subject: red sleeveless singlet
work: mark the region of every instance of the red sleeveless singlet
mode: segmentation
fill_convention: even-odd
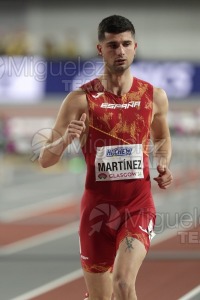
[[[80,251],[81,261],[83,269],[89,272],[104,272],[112,269],[117,249],[122,240],[128,236],[140,240],[148,251],[155,221],[155,208],[151,192],[149,168],[148,148],[150,136],[150,128],[152,116],[153,100],[153,86],[148,83],[134,77],[132,86],[129,92],[120,97],[113,94],[105,90],[99,79],[95,79],[84,85],[82,87],[86,94],[89,110],[89,131],[86,143],[82,149],[85,159],[87,167],[87,172],[84,192],[81,203],[81,215],[79,232],[80,240]]]
[[[153,85],[134,77],[132,86],[128,93],[120,97],[113,94],[105,90],[99,79],[95,79],[86,84],[81,87],[86,93],[89,109],[89,131],[86,143],[82,150],[84,155],[87,166],[87,173],[85,187],[84,197],[87,197],[87,201],[98,201],[98,203],[105,200],[112,201],[133,201],[135,208],[148,207],[154,207],[150,190],[149,162],[148,153],[150,134],[150,128],[152,116],[153,100]],[[122,154],[120,157],[123,162],[123,153],[129,151],[125,146],[142,144],[143,152],[143,178],[135,179],[129,179],[129,176],[132,172],[133,166],[117,162],[118,165],[114,164],[108,165],[110,174],[112,180],[107,180],[105,172],[105,165],[99,165],[100,169],[98,173],[97,181],[95,177],[95,160],[97,152],[97,148],[108,146],[118,146],[110,148],[110,155]],[[136,161],[134,166],[139,167],[139,163]],[[125,168],[126,174],[122,172]],[[121,145],[125,148],[120,148]]]

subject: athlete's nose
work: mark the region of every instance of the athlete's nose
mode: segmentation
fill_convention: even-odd
[[[117,49],[117,55],[122,56],[123,56],[125,52],[124,49],[123,45],[119,45],[119,47]]]

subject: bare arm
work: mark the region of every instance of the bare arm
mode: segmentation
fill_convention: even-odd
[[[74,138],[80,138],[81,134],[85,131],[85,124],[87,109],[87,102],[85,93],[82,91],[74,91],[69,94],[64,100],[61,106],[56,119],[54,127],[52,129],[52,133],[43,147],[40,152],[39,161],[40,165],[45,168],[53,165],[57,163],[60,159],[63,153],[67,146],[71,143]]]
[[[166,93],[162,89],[154,88],[154,95],[153,114],[153,118],[151,126],[151,135],[153,140],[154,146],[154,156],[157,160],[157,164],[158,164],[157,168],[159,176],[153,179],[157,181],[160,188],[166,189],[170,185],[172,181],[172,175],[169,169],[169,165],[171,158],[172,153],[171,140],[169,128],[167,120],[168,106],[168,101]]]

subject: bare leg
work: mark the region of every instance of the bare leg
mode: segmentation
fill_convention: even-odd
[[[138,240],[134,238],[130,237],[126,237],[120,244],[115,261],[114,265],[113,274],[113,285],[115,300],[137,300],[136,292],[135,289],[135,285],[136,277],[138,273],[140,267],[146,255],[146,251],[144,245]]]
[[[89,293],[89,297],[88,300],[111,300],[112,294],[112,275],[109,271],[102,273],[92,273],[84,271],[84,276],[87,288]]]

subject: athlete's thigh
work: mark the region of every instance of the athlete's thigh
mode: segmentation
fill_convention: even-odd
[[[80,254],[81,262],[83,270],[89,273],[104,273],[108,271],[112,268],[114,261],[116,252],[116,248],[115,237],[110,233],[109,228],[104,220],[101,215],[94,218],[92,218],[94,209],[90,210],[87,207],[87,210],[83,211],[81,218],[80,226],[79,230],[80,244]],[[99,210],[96,211],[99,213]]]
[[[147,211],[144,214],[143,211],[138,211],[128,216],[118,233],[117,242],[117,247],[118,251],[115,259],[114,270],[114,281],[118,277],[123,278],[125,275],[126,281],[135,279],[142,262],[150,246],[150,241],[153,236],[153,229],[155,222],[155,214]]]
[[[109,271],[102,273],[93,273],[84,271],[84,277],[88,291],[89,295],[91,298],[91,299],[95,298],[108,300],[106,299],[109,299],[110,300],[112,295],[112,273]]]
[[[114,282],[117,281],[123,281],[128,284],[132,284],[135,280],[140,267],[145,257],[147,252],[142,242],[141,242],[137,239],[133,237],[129,236],[130,237],[125,237],[121,242],[118,249],[114,264],[113,271],[113,278]]]
[[[109,228],[103,220],[101,215],[94,218],[92,218],[94,209],[90,211],[88,208],[82,213],[79,231],[80,241],[80,256],[86,284],[90,299],[95,299],[110,300],[112,293],[112,285],[111,270],[113,266],[114,261],[116,252],[116,246],[115,241],[109,231]]]

